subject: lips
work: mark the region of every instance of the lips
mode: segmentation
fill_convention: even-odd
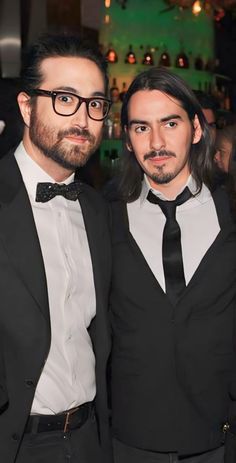
[[[160,150],[159,152],[153,151],[150,152],[144,155],[144,161],[150,161],[155,164],[162,163],[168,160],[172,157],[176,157],[175,153],[172,152],[167,150]]]
[[[168,160],[172,157],[170,156],[161,156],[157,155],[157,156],[149,158],[148,161],[151,161],[153,163],[160,163]]]
[[[58,137],[59,141],[66,140],[74,144],[85,144],[86,142],[90,143],[94,143],[94,136],[86,129],[71,128],[67,130],[62,130],[58,132]]]
[[[65,139],[70,141],[71,142],[79,144],[83,144],[88,141],[88,138],[83,136],[78,136],[72,135],[70,136],[66,136]]]

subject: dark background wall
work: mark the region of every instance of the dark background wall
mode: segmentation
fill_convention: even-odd
[[[33,40],[43,30],[59,31],[60,30],[72,30],[84,37],[88,37],[98,43],[99,27],[101,19],[101,9],[105,0],[10,0],[0,0],[0,17],[5,3],[10,4],[10,12],[17,11],[14,8],[18,3],[20,15],[20,32],[21,50],[24,50],[28,43]],[[216,72],[220,75],[229,76],[229,86],[232,105],[232,109],[236,114],[236,17],[232,12],[228,12],[219,21],[215,21],[215,53],[219,63],[217,67]],[[0,156],[17,143],[21,137],[22,127],[21,119],[16,102],[16,97],[19,90],[19,80],[16,76],[0,78],[0,118],[6,122],[6,127],[0,138]],[[0,39],[1,39],[1,20],[0,18]],[[1,49],[0,51],[0,64],[1,62]],[[9,15],[9,22],[12,18]],[[6,25],[6,17],[4,23]],[[127,8],[129,8],[128,1]]]

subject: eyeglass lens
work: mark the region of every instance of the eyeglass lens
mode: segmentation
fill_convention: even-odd
[[[97,120],[103,119],[106,116],[109,109],[109,103],[105,100],[101,98],[94,99],[82,100],[75,95],[64,93],[66,94],[60,94],[56,95],[54,104],[56,112],[62,115],[70,115],[74,113],[82,103],[82,101],[85,101],[88,113],[89,116],[94,119]]]

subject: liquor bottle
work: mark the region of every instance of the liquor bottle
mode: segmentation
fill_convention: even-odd
[[[125,63],[130,64],[136,64],[136,57],[134,51],[133,53],[132,45],[130,45],[129,48],[129,50],[127,54],[126,53]]]
[[[109,115],[105,123],[107,125],[109,134],[108,138],[120,138],[121,128],[120,121],[121,105],[120,96],[120,92],[118,87],[116,78],[114,77],[112,81],[112,86],[110,90],[110,96],[112,103],[111,109],[110,110]]]
[[[117,81],[115,77],[112,80],[112,85],[110,89],[110,97],[112,102],[115,103],[119,101],[119,93],[120,95],[119,89],[117,85]]]
[[[126,82],[123,82],[122,85],[122,89],[119,95],[120,100],[123,102],[124,97],[127,91],[127,86]]]
[[[153,55],[152,54],[150,50],[150,47],[147,47],[147,50],[142,61],[142,64],[147,65],[154,65]]]
[[[160,57],[159,61],[159,65],[162,66],[170,67],[171,65],[171,61],[170,56],[167,50],[166,49],[165,47],[164,50]]]
[[[184,52],[185,51],[181,51],[177,56],[176,58],[175,65],[178,68],[185,68],[185,69],[189,68],[189,60],[187,56]]]
[[[203,60],[201,56],[199,55],[195,58],[194,62],[194,66],[196,70],[203,70],[204,66]]]
[[[110,43],[109,48],[105,56],[107,61],[110,63],[116,63],[118,60],[118,56],[114,48],[113,49],[111,44]]]

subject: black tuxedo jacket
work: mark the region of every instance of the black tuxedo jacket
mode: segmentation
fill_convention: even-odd
[[[227,197],[223,191],[219,190],[213,194],[221,230],[214,242],[205,255],[195,273],[175,306],[173,306],[155,278],[135,241],[129,231],[126,205],[119,202],[112,202],[113,232],[113,252],[114,256],[111,304],[111,317],[113,336],[113,343],[111,367],[112,387],[112,410],[113,432],[118,439],[131,446],[159,452],[178,452],[182,455],[191,455],[207,451],[220,446],[224,438],[223,425],[228,421],[233,422],[235,418],[236,383],[235,327],[236,279],[236,229],[230,214]]]
[[[5,463],[14,463],[28,416],[30,412],[36,386],[48,354],[50,343],[50,321],[47,288],[43,260],[29,199],[14,157],[11,153],[0,160],[0,351],[0,460]],[[90,327],[96,359],[96,378],[97,384],[96,407],[102,444],[105,448],[109,441],[106,390],[106,363],[110,348],[110,340],[107,319],[107,302],[110,283],[111,258],[106,207],[96,192],[88,186],[83,185],[83,191],[79,197],[88,238],[94,275],[96,298],[96,315]]]

